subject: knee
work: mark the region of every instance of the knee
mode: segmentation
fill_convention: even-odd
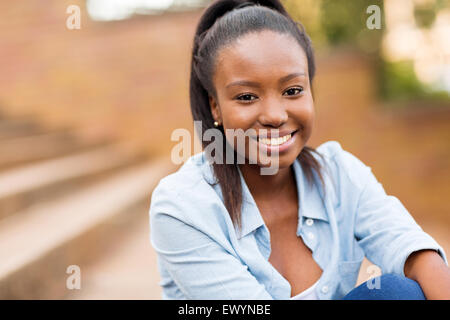
[[[419,284],[415,281],[411,279],[401,275],[395,274],[386,274],[381,276],[381,280],[394,297],[397,297],[397,299],[412,300],[424,300],[425,298],[423,291]]]
[[[384,274],[380,276],[370,279],[351,291],[343,299],[373,300],[424,300],[425,297],[419,284],[415,281],[406,277],[396,274]]]
[[[413,285],[413,283],[418,283],[413,280],[401,275],[392,273],[388,273],[390,274],[384,274],[378,277],[376,277],[380,279],[380,283],[382,280],[383,282],[388,283],[392,285],[398,285],[402,286],[407,285]]]

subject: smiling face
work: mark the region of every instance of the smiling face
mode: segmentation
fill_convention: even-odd
[[[267,129],[267,137],[270,133],[279,132],[280,137],[285,137],[268,145],[269,141],[250,139],[246,140],[245,159],[255,159],[258,165],[266,166],[267,161],[250,150],[256,150],[249,147],[253,142],[258,150],[264,149],[270,155],[272,150],[278,150],[278,164],[279,168],[289,167],[295,160],[305,145],[311,134],[314,120],[314,106],[309,81],[307,54],[292,36],[265,30],[255,33],[249,33],[219,51],[217,58],[213,82],[217,95],[217,100],[210,96],[210,103],[212,115],[224,128],[227,140],[236,147],[238,141],[227,133],[227,129],[255,130],[255,134],[262,134]],[[284,135],[296,131],[292,136]],[[269,131],[276,128],[280,131]]]

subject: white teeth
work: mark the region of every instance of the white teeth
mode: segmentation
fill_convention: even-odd
[[[287,135],[282,137],[276,138],[260,138],[259,141],[267,145],[278,145],[282,144],[291,138],[291,134],[289,134]]]

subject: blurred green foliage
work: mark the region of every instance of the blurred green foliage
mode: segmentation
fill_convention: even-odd
[[[405,61],[393,63],[383,60],[381,52],[381,45],[385,31],[384,0],[281,0],[293,18],[304,25],[316,48],[329,47],[351,47],[371,56],[377,67],[378,90],[380,97],[386,100],[402,101],[418,99],[443,100],[450,99],[449,93],[445,91],[438,91],[423,83],[417,78],[411,61]],[[438,11],[448,7],[448,0],[436,0],[414,4],[414,17],[416,25],[420,28],[429,28],[434,22]],[[373,13],[367,13],[367,8],[371,5],[377,5],[381,11],[381,29],[368,29],[367,20]]]
[[[284,0],[283,3],[294,19],[301,22],[305,27],[315,46],[341,46],[343,45],[354,46],[367,53],[377,53],[380,47],[383,31],[383,0],[359,0],[355,1],[343,0]],[[375,29],[371,30],[367,28],[366,23],[370,15],[366,10],[371,5],[378,5],[381,11],[381,29]]]
[[[322,29],[326,36],[329,44],[333,45],[348,44],[354,44],[361,49],[365,51],[369,42],[373,42],[372,50],[378,50],[382,34],[382,29],[375,29],[371,30],[367,28],[366,23],[370,15],[366,11],[370,5],[376,5],[379,7],[382,15],[383,9],[383,1],[377,0],[359,0],[355,1],[341,0],[321,0],[322,16],[321,23]],[[381,14],[382,28],[384,20]],[[366,36],[368,41],[362,41]]]
[[[418,26],[422,28],[430,28],[434,22],[436,18],[437,12],[449,6],[449,0],[437,0],[433,1],[420,2],[416,3],[414,7],[414,15],[415,21]]]
[[[450,98],[449,93],[445,91],[432,90],[429,86],[421,82],[417,77],[414,71],[413,61],[389,62],[381,60],[380,81],[380,93],[384,99],[394,101],[406,101],[414,99],[417,100],[445,100]]]

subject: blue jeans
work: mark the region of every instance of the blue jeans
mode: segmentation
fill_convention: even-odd
[[[426,300],[426,299],[420,286],[416,281],[396,274],[384,274],[380,276],[373,278],[353,289],[342,299],[344,300]]]

